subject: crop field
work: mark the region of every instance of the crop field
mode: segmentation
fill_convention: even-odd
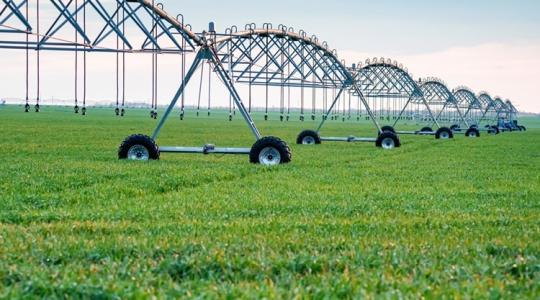
[[[403,147],[386,152],[371,144],[324,143],[318,146],[298,146],[293,143],[301,129],[314,129],[316,122],[287,122],[255,120],[264,135],[276,135],[291,144],[293,163],[272,168],[249,164],[247,156],[195,155],[163,154],[160,161],[146,163],[117,160],[117,147],[126,136],[136,133],[150,134],[156,123],[145,111],[129,111],[125,118],[114,117],[112,110],[90,109],[87,117],[72,114],[71,108],[44,108],[41,113],[23,113],[21,107],[0,105],[0,298],[90,298],[95,299],[156,298],[403,298],[538,299],[540,295],[540,118],[525,118],[521,121],[530,130],[471,139],[461,136],[445,141],[423,136],[401,136]],[[171,117],[157,143],[164,146],[201,146],[210,141],[218,146],[251,146],[255,140],[239,117],[229,123],[224,113],[205,117],[188,116],[184,121]],[[367,123],[332,121],[323,134],[347,136],[351,134],[374,137],[376,131]]]

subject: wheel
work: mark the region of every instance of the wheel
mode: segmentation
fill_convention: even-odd
[[[381,127],[381,130],[384,132],[391,132],[395,134],[396,133],[395,129],[391,126],[388,125],[386,126]]]
[[[258,140],[252,147],[250,153],[250,162],[252,163],[270,166],[281,164],[289,163],[292,157],[291,152],[288,146],[285,142],[280,139],[276,137],[265,137]]]
[[[145,135],[140,134],[136,134],[128,137],[124,140],[119,148],[118,153],[119,159],[135,160],[142,161],[154,160],[158,160],[160,156],[159,148],[153,139]]]
[[[435,135],[436,139],[452,139],[453,137],[453,135],[452,130],[446,127],[442,127],[438,129]]]
[[[381,134],[378,137],[376,141],[376,146],[385,149],[391,149],[396,148],[401,146],[401,144],[398,136],[394,133],[389,131],[386,131]]]
[[[527,131],[526,127],[525,126],[521,126],[522,130],[523,131]]]
[[[433,129],[430,127],[423,127],[421,130],[421,132],[433,132]]]
[[[500,134],[500,129],[496,126],[491,126],[491,129],[495,132],[493,133],[497,135]]]
[[[298,135],[296,143],[299,144],[308,145],[321,144],[321,140],[319,134],[316,132],[312,130],[304,130]]]
[[[455,124],[451,126],[450,129],[450,130],[455,131],[459,131],[461,130],[459,125],[457,124]]]
[[[478,129],[478,125],[474,124],[475,125],[471,125],[470,128],[474,128]]]
[[[475,138],[480,137],[480,133],[478,129],[474,128],[470,128],[466,131],[465,136],[468,137]]]

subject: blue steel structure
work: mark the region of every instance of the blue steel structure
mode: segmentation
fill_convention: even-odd
[[[398,130],[395,129],[399,122],[404,123],[410,121],[424,121],[432,120],[439,128],[439,123],[433,112],[431,107],[428,102],[420,85],[413,78],[406,68],[396,62],[389,59],[379,58],[374,58],[365,60],[365,65],[358,64],[359,67],[357,71],[359,84],[362,92],[369,100],[370,105],[374,106],[378,106],[378,119],[382,121],[389,122],[387,126],[383,126],[383,130],[392,132],[396,134],[404,134],[427,135],[432,134],[432,130],[424,128],[416,131]]]
[[[200,37],[189,30],[189,25],[184,25],[182,16],[172,17],[165,12],[162,5],[148,0],[127,1],[73,0],[66,1],[54,0],[2,0],[3,6],[0,10],[0,49],[17,49],[26,51],[26,100],[25,111],[30,111],[29,76],[30,53],[35,53],[36,75],[36,98],[35,111],[40,112],[40,100],[41,52],[46,51],[74,52],[75,82],[75,112],[79,113],[78,98],[80,52],[82,57],[83,106],[81,114],[85,114],[87,52],[116,53],[117,81],[117,103],[116,114],[122,116],[125,112],[124,107],[119,108],[119,97],[125,103],[125,53],[153,53],[152,70],[153,80],[151,117],[157,117],[157,78],[157,55],[163,53],[176,53],[182,55],[185,62],[185,52],[194,52],[201,43]]]
[[[117,115],[124,116],[125,88],[125,54],[152,53],[152,106],[151,117],[157,119],[158,54],[169,53],[182,55],[182,82],[160,120],[152,136],[137,135],[126,138],[119,151],[120,158],[145,160],[158,159],[161,152],[250,154],[250,162],[270,165],[290,162],[291,156],[288,145],[276,137],[262,137],[251,115],[252,86],[265,86],[265,119],[268,119],[269,88],[280,88],[280,120],[290,119],[290,89],[300,90],[300,121],[304,120],[310,112],[305,110],[306,103],[311,102],[311,119],[315,121],[317,109],[322,111],[322,119],[317,131],[304,131],[296,142],[303,144],[319,143],[323,141],[375,142],[377,146],[385,148],[399,147],[400,141],[392,126],[380,127],[379,122],[394,121],[393,127],[401,120],[412,120],[427,112],[423,120],[432,122],[441,130],[439,116],[434,116],[430,105],[438,104],[455,109],[462,123],[468,126],[470,111],[482,104],[484,111],[477,124],[485,120],[494,121],[503,116],[513,120],[516,110],[499,99],[494,101],[486,93],[474,100],[469,93],[461,92],[455,96],[439,81],[430,81],[419,85],[405,69],[394,61],[382,59],[367,60],[365,67],[360,64],[346,67],[326,42],[319,42],[318,38],[282,25],[275,28],[267,22],[261,29],[254,24],[247,24],[241,32],[234,25],[222,34],[216,33],[212,22],[208,31],[199,34],[194,33],[181,15],[173,17],[164,10],[162,5],[153,0],[118,0],[112,1],[90,0],[1,0],[0,15],[0,49],[17,49],[26,51],[26,111],[30,111],[29,80],[30,52],[35,53],[37,70],[36,113],[40,111],[40,53],[44,51],[66,51],[74,53],[75,81],[75,113],[79,113],[79,52],[82,56],[83,86],[82,114],[86,114],[86,76],[87,54],[94,52],[116,53],[117,81]],[[232,109],[229,118],[238,110],[257,141],[251,148],[218,148],[210,144],[200,147],[157,147],[155,140],[179,101],[182,119],[185,110],[184,92],[196,71],[206,63],[228,89]],[[353,97],[358,103],[358,111],[363,107],[380,135],[374,138],[344,137],[320,137],[319,132],[332,113],[339,110],[339,100],[343,101],[343,120],[347,95],[349,99],[349,119],[351,115],[351,102]],[[249,85],[248,107],[246,108],[236,85]],[[186,55],[190,52],[196,54],[190,67],[186,69]],[[319,90],[324,91],[324,106],[316,98]],[[469,105],[464,116],[460,110],[460,103]],[[400,133],[434,134],[431,130]],[[329,88],[335,92],[331,100],[326,99]],[[411,109],[415,104],[418,110]]]
[[[495,101],[489,93],[485,91],[481,91],[478,96],[478,100],[482,103],[483,111],[482,115],[479,121],[479,126],[484,125],[484,128],[490,129],[494,127],[497,128],[497,132],[499,131],[497,123],[498,123],[498,113],[495,105]]]
[[[460,127],[463,125],[467,126],[467,125],[478,127],[480,118],[481,118],[483,110],[482,103],[478,99],[475,94],[470,88],[464,86],[460,86],[455,88],[453,93],[458,103],[460,109],[464,110],[463,116],[467,123],[459,123]]]
[[[379,123],[379,121],[369,102],[376,103],[374,97],[380,97],[381,95],[394,96],[403,96],[405,93],[407,97],[416,96],[415,87],[407,84],[407,79],[411,79],[409,82],[415,83],[406,72],[404,72],[395,65],[387,64],[382,60],[378,64],[375,58],[372,65],[370,60],[366,67],[362,68],[361,64],[355,65],[351,68],[346,68],[342,62],[339,65],[347,76],[348,81],[339,83],[342,85],[333,101],[326,112],[316,130],[307,130],[300,133],[297,139],[297,144],[319,144],[324,141],[353,142],[375,142],[376,146],[386,149],[392,149],[401,145],[399,138],[395,132],[386,131]],[[349,117],[351,117],[351,95],[359,100],[359,112],[362,104],[365,109],[367,114],[366,119],[371,120],[378,130],[378,137],[374,138],[357,137],[353,136],[343,137],[321,137],[320,133],[324,125],[335,108],[343,93],[349,93]],[[386,76],[391,79],[382,79]],[[347,113],[343,113],[344,119]],[[388,75],[389,72],[394,75]]]
[[[407,113],[407,109],[411,104],[415,103],[423,106],[423,108],[429,111],[429,108],[426,103],[421,90],[408,71],[395,61],[389,59],[379,58],[381,59],[374,58],[372,59],[367,59],[364,66],[360,63],[358,64],[357,77],[362,92],[366,98],[368,98],[371,106],[375,107],[377,118],[382,121],[393,121],[392,127],[396,126],[402,119],[408,120],[413,119],[412,110]]]
[[[504,101],[501,97],[497,96],[494,100],[494,108],[496,112],[497,125],[501,131],[509,131],[520,130],[520,128],[517,128],[517,122],[515,125],[512,119],[512,107],[507,103],[510,101]]]
[[[519,125],[518,120],[518,115],[519,111],[517,109],[510,100],[505,100],[505,104],[507,108],[507,123],[509,128],[513,130],[522,131],[526,131],[526,127]]]
[[[357,89],[352,75],[337,57],[335,50],[329,50],[326,43],[319,43],[316,37],[309,37],[302,31],[296,33],[290,28],[281,25],[275,30],[270,23],[259,29],[253,24],[246,26],[246,30],[241,32],[231,29],[224,35],[218,35],[211,26],[208,32],[194,34],[179,15],[176,19],[167,14],[161,5],[149,0],[119,0],[113,1],[79,0],[37,0],[33,3],[27,0],[1,0],[5,5],[0,11],[0,25],[1,31],[0,48],[26,50],[28,68],[30,51],[36,51],[37,81],[36,111],[39,111],[39,79],[40,51],[70,51],[75,53],[75,75],[77,79],[78,53],[83,51],[84,61],[84,80],[86,80],[86,52],[110,52],[123,55],[127,53],[153,53],[152,70],[152,117],[157,119],[157,54],[196,52],[195,58],[188,70],[183,75],[182,82],[151,137],[144,136],[144,145],[132,145],[132,152],[121,154],[121,158],[148,159],[158,158],[160,152],[250,154],[252,162],[272,164],[290,162],[290,149],[277,138],[266,139],[261,135],[235,86],[241,84],[275,86],[304,89],[310,88],[339,89],[338,97],[347,89]],[[253,155],[253,148],[217,148],[211,144],[200,147],[158,147],[155,143],[163,126],[180,99],[183,114],[183,94],[193,75],[204,63],[208,63],[212,70],[226,87],[234,104],[251,130],[259,146],[270,139],[271,143],[262,149],[268,153],[267,157]],[[49,14],[51,10],[55,12],[54,20],[43,22],[45,5]],[[122,76],[125,76],[125,59],[117,57],[117,73],[123,67]],[[75,80],[75,112],[79,111],[77,99],[79,85]],[[29,95],[25,111],[29,110]],[[129,137],[122,145],[130,143]],[[91,20],[92,26],[88,26],[87,20]],[[83,105],[83,115],[86,109]]]
[[[280,119],[289,118],[288,111],[285,117],[285,89],[295,88],[300,90],[301,105],[300,120],[304,120],[305,95],[307,89],[313,90],[312,96],[316,94],[315,89],[335,89],[337,92],[325,111],[315,139],[331,141],[366,142],[372,142],[381,148],[383,144],[380,137],[370,138],[322,138],[318,136],[318,132],[333,111],[341,97],[348,92],[353,93],[359,97],[359,101],[363,104],[368,115],[370,115],[379,133],[383,133],[360,89],[360,85],[356,78],[357,76],[338,59],[336,51],[329,49],[327,43],[320,43],[315,35],[310,37],[303,31],[296,33],[290,28],[280,24],[275,30],[270,23],[265,23],[262,28],[258,28],[253,24],[247,24],[244,31],[238,31],[234,28],[229,29],[228,34],[217,36],[215,44],[216,52],[221,64],[226,65],[229,77],[239,84],[257,85],[266,87],[266,104],[265,119],[268,119],[268,95],[270,87],[280,87]],[[312,103],[311,119],[315,121],[315,110],[318,104]],[[396,145],[400,145],[397,136],[391,141]],[[242,101],[234,101],[237,106]],[[234,90],[234,82],[230,88]],[[312,101],[317,101],[313,96]]]
[[[448,132],[448,128],[453,132],[450,134],[443,134],[443,137],[453,138],[453,134],[457,132],[458,126],[450,126],[457,120],[465,124],[468,129],[469,125],[459,107],[459,102],[458,100],[443,81],[437,78],[428,78],[421,81],[421,87],[424,97],[431,108],[435,110],[435,118],[432,122],[438,121],[439,132]],[[436,137],[441,136],[436,133]],[[447,126],[441,126],[440,124],[443,124]]]
[[[179,53],[185,51],[194,51],[201,42],[200,37],[188,30],[179,20],[168,15],[160,5],[148,0],[103,1],[97,0],[71,0],[67,1],[55,0],[1,0],[6,5],[0,11],[0,33],[12,33],[12,38],[0,40],[0,48],[15,49],[74,51],[97,52],[127,52],[131,53],[142,52]],[[43,27],[42,13],[46,8],[49,15],[52,9],[56,15],[53,22]],[[76,32],[75,37],[80,40],[67,40],[60,35],[62,31],[68,29]],[[123,42],[125,47],[119,48],[110,38],[117,37]],[[28,34],[34,38],[27,41],[22,39]],[[88,28],[88,23],[92,23],[92,30]],[[30,8],[35,15],[30,15]],[[129,33],[125,30],[129,26]]]

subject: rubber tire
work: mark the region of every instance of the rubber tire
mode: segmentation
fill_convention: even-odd
[[[312,130],[303,130],[298,136],[296,142],[298,145],[302,145],[303,144],[302,142],[304,138],[308,136],[312,136],[315,140],[315,143],[316,145],[321,144],[321,140],[319,134],[316,132]]]
[[[259,159],[259,155],[262,150],[267,147],[273,147],[278,150],[281,156],[281,160],[280,164],[290,163],[292,159],[292,155],[289,147],[286,142],[276,137],[270,136],[268,137],[264,137],[255,142],[251,149],[249,157],[250,157],[250,162],[254,164],[260,164]]]
[[[149,160],[159,160],[160,154],[159,147],[151,137],[141,134],[136,134],[128,137],[123,141],[119,148],[118,153],[119,160],[123,160],[128,158],[128,152],[131,147],[135,145],[142,145],[148,150],[149,154]]]
[[[435,138],[437,139],[441,139],[441,133],[445,131],[447,131],[449,134],[449,139],[453,139],[454,136],[452,130],[446,127],[441,127],[436,131]]]
[[[382,126],[381,129],[383,132],[391,132],[395,134],[396,132],[394,128],[392,126],[386,125],[387,126]]]
[[[455,124],[451,126],[450,129],[450,130],[455,131],[461,131],[461,129],[459,125],[457,124]]]
[[[419,131],[424,132],[433,132],[433,129],[430,127],[424,127]]]
[[[466,131],[465,135],[466,137],[470,137],[470,135],[473,131],[474,133],[475,131],[477,139],[479,136],[480,138],[480,133],[478,129],[474,128],[470,128]]]
[[[522,130],[523,131],[527,131],[526,127],[525,126],[521,126]]]
[[[479,129],[478,125],[471,125],[470,128],[472,128]]]
[[[494,130],[495,134],[496,135],[500,134],[500,129],[496,126],[491,126],[490,128]]]
[[[401,143],[399,138],[395,133],[388,131],[386,131],[381,134],[378,137],[376,141],[376,147],[382,148],[382,141],[387,138],[391,138],[393,139],[395,144],[395,148],[399,148],[401,145]]]

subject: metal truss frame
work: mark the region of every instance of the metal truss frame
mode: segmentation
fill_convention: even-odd
[[[0,38],[0,48],[9,49],[19,49],[65,51],[108,52],[146,52],[177,53],[188,51],[195,51],[196,47],[201,45],[200,37],[193,33],[180,21],[170,16],[163,10],[161,5],[155,5],[151,0],[116,0],[109,5],[99,0],[84,0],[79,3],[73,0],[66,1],[58,0],[36,0],[32,7],[38,12],[36,17],[28,15],[29,0],[2,0],[6,6],[0,11],[0,33],[11,33],[10,38]],[[54,22],[45,28],[40,28],[39,19],[40,9],[47,8],[55,13]],[[92,25],[99,28],[91,34],[85,27],[82,16],[87,14],[97,17],[92,19]],[[75,31],[81,42],[76,42],[59,36],[61,32],[66,30]],[[104,43],[111,37],[120,39],[123,44],[122,48],[108,46]],[[31,35],[36,38],[28,41],[20,39],[25,35]],[[126,24],[138,31],[130,30],[129,34],[124,31]],[[15,19],[21,26],[11,26]]]
[[[424,80],[420,87],[423,91],[424,97],[429,106],[437,105],[442,106],[442,108],[432,121],[440,128],[440,124],[436,122],[438,121],[446,109],[455,109],[457,112],[461,122],[465,124],[468,129],[469,125],[462,112],[458,104],[458,101],[453,94],[448,88],[445,83],[438,79],[434,78],[430,78],[425,80]]]
[[[479,121],[478,114],[474,115],[477,111],[480,115],[483,111],[482,103],[478,99],[475,94],[472,90],[464,86],[460,86],[455,89],[453,93],[454,96],[458,102],[458,106],[463,109],[465,109],[464,118],[474,125],[478,125]]]
[[[326,42],[320,43],[315,36],[309,37],[302,31],[296,33],[281,24],[278,29],[272,29],[271,24],[264,24],[263,28],[258,29],[250,25],[246,26],[247,30],[241,31],[230,30],[228,34],[217,36],[216,41],[216,47],[218,56],[223,64],[228,66],[230,76],[238,83],[244,83],[255,85],[303,88],[336,88],[337,92],[328,109],[325,113],[316,131],[320,132],[329,116],[334,110],[338,101],[345,91],[352,90],[360,99],[378,131],[382,132],[379,124],[373,116],[372,111],[360,90],[360,85],[356,79],[357,75],[351,72],[338,58],[335,50],[330,51]],[[367,142],[374,142],[377,138],[352,138],[322,137],[321,140],[330,141]]]
[[[391,127],[394,128],[402,118],[408,107],[413,103],[420,103],[424,105],[429,114],[432,119],[436,120],[425,98],[422,90],[409,72],[396,62],[389,59],[386,60],[381,58],[381,59],[366,60],[366,65],[362,67],[362,65],[358,64],[359,68],[356,72],[358,76],[357,79],[358,83],[361,88],[361,92],[366,98],[383,99],[402,99],[406,100],[405,104],[400,110]],[[426,134],[421,131],[396,131],[397,134]]]

